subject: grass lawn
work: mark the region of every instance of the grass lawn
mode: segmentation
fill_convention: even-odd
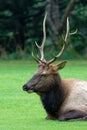
[[[45,120],[46,113],[45,112],[43,108],[38,95],[34,94],[28,94],[22,90],[22,85],[28,81],[36,71],[37,67],[36,63],[32,61],[0,61],[0,130],[46,130],[50,129],[51,130],[86,130],[87,128],[87,122],[85,121],[75,121],[67,122],[51,121]],[[83,61],[79,60],[80,61],[69,61],[65,68],[64,69],[60,71],[61,75],[61,77],[66,78],[74,77],[75,78],[82,79],[87,81],[87,61]]]

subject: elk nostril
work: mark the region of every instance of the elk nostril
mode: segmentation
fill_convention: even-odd
[[[28,89],[27,85],[24,85],[23,88],[24,91],[27,91]]]

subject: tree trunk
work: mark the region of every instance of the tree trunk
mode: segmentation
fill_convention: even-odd
[[[52,43],[56,49],[56,47],[58,39],[58,32],[59,34],[58,30],[60,26],[59,22],[60,24],[59,19],[59,8],[57,2],[57,0],[47,0],[46,12],[48,13],[47,21],[48,27],[48,31],[52,41]]]
[[[63,30],[65,26],[67,17],[70,16],[71,13],[74,9],[75,5],[78,0],[71,0],[65,11],[65,15],[64,13],[63,17],[61,21],[61,26],[60,24],[59,32],[63,32]]]
[[[46,12],[48,13],[47,21],[48,25],[48,29],[50,37],[51,37],[52,43],[55,47],[57,50],[57,46],[59,39],[61,33],[62,33],[65,26],[66,20],[67,18],[73,10],[75,6],[75,5],[78,0],[71,0],[69,4],[66,9],[65,14],[63,16],[61,20],[60,20],[59,16],[60,18],[60,10],[59,9],[58,0],[47,0]]]

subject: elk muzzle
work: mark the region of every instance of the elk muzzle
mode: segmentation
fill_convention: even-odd
[[[26,84],[23,86],[23,90],[28,92],[29,93],[33,92],[34,91],[32,86],[30,87],[29,88]]]

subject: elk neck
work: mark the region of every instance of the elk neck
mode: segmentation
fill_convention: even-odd
[[[48,92],[41,93],[40,95],[42,103],[46,111],[50,114],[54,116],[56,116],[56,113],[59,111],[62,104],[65,98],[65,93],[63,88],[62,81],[59,75],[60,74],[57,74],[53,76],[54,80],[54,83],[50,85],[52,86],[48,86],[51,88]]]

